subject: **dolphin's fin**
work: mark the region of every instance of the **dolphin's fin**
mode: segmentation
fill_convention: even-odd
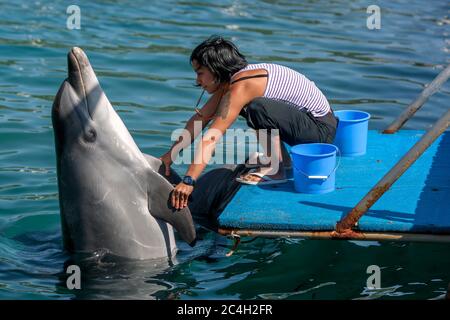
[[[165,221],[174,227],[178,232],[181,238],[191,246],[195,245],[196,235],[195,226],[189,208],[187,207],[181,210],[176,210],[171,204],[170,198],[173,187],[163,176],[151,169],[148,169],[148,208],[151,215],[157,218]]]

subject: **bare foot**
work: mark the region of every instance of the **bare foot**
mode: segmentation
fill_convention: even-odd
[[[265,167],[259,168],[256,172],[268,177],[274,180],[281,180],[286,179],[284,168],[280,165],[279,169],[277,173],[272,175],[268,175],[267,173],[271,172],[273,169],[269,167]],[[250,173],[250,172],[248,173],[240,176],[240,178],[246,181],[257,182],[264,181],[265,179],[256,175]]]

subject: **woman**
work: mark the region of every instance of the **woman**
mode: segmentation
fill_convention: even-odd
[[[260,142],[264,132],[278,129],[279,135],[270,134],[267,146],[262,142],[266,157],[255,160],[261,165],[237,179],[240,183],[258,185],[280,183],[285,182],[285,168],[290,166],[290,158],[281,141],[291,145],[316,142],[330,143],[334,140],[337,122],[326,98],[314,83],[301,74],[286,67],[274,64],[249,64],[233,43],[214,35],[196,47],[191,54],[190,60],[193,68],[197,75],[196,83],[211,95],[207,103],[190,118],[185,128],[189,135],[180,138],[161,159],[166,169],[166,175],[170,175],[170,166],[177,155],[175,149],[180,150],[190,145],[196,137],[194,133],[194,121],[200,121],[203,129],[212,121],[212,123],[200,141],[197,150],[201,150],[193,163],[189,167],[183,180],[176,186],[172,195],[172,204],[177,210],[187,206],[189,196],[195,187],[195,182],[208,163],[220,138],[240,115],[246,118],[248,126],[256,130]],[[267,166],[262,165],[267,156],[272,160]]]

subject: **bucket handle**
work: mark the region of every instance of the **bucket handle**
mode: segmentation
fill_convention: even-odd
[[[336,146],[335,145],[337,152],[336,157],[337,155],[338,160],[336,165],[329,175],[308,175],[304,172],[296,167],[294,163],[294,161],[292,164],[294,169],[296,170],[305,176],[309,179],[314,180],[326,180],[336,171],[340,164],[341,158],[341,153],[338,147]]]

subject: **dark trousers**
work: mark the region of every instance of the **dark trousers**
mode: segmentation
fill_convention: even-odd
[[[282,101],[259,97],[253,100],[243,108],[240,114],[247,120],[248,126],[254,129],[279,129],[280,140],[292,146],[297,144],[310,143],[332,143],[335,136],[337,124],[337,120],[332,112],[322,117],[315,117],[309,112],[304,111],[293,105]]]

